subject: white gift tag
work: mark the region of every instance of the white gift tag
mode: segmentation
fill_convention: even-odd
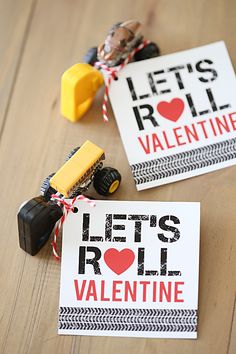
[[[236,164],[236,87],[235,74],[224,42],[215,43],[173,54],[129,64],[118,74],[118,80],[112,82],[109,91],[110,99],[138,191],[144,189],[191,177]]]
[[[196,338],[197,334],[198,276],[199,260],[199,239],[200,207],[199,203],[104,201],[96,201],[96,206],[92,209],[86,202],[76,202],[77,213],[69,212],[63,227],[63,238],[60,293],[59,334],[122,336],[168,338]]]

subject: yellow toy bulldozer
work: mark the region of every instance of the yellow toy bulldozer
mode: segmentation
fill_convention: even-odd
[[[75,122],[81,118],[86,112],[89,108],[93,101],[95,95],[100,86],[102,86],[104,82],[103,75],[95,68],[89,64],[85,63],[76,64],[64,72],[61,82],[61,111],[62,115],[71,121]]]
[[[66,118],[73,122],[79,120],[86,112],[89,108],[97,91],[104,83],[103,74],[93,66],[98,61],[108,67],[114,67],[121,64],[133,49],[137,47],[141,43],[143,38],[140,32],[140,22],[133,20],[123,22],[119,22],[112,26],[104,42],[100,46],[90,48],[83,59],[83,63],[76,64],[64,72],[61,82],[61,114]],[[137,61],[143,60],[155,57],[159,55],[160,51],[157,45],[150,41],[146,46],[135,54],[132,60]]]

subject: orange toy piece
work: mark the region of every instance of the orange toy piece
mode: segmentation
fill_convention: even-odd
[[[103,75],[95,68],[89,64],[85,63],[80,63],[74,65],[70,68],[66,70],[62,76],[61,83],[61,114],[66,118],[73,122],[77,121],[84,115],[91,105],[93,101],[95,95],[97,91],[104,83]]]

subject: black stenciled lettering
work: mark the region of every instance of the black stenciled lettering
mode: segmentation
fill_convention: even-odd
[[[178,85],[181,91],[181,89],[184,89],[184,85],[181,77],[179,72],[175,72],[175,74]]]
[[[141,231],[142,225],[141,221],[135,221],[135,237],[134,241],[137,242],[141,242]]]
[[[181,276],[181,271],[175,270],[173,270],[167,271],[167,262],[168,252],[167,248],[161,248],[161,257],[160,255],[161,260],[160,265],[160,275],[164,276],[168,275],[169,276]]]
[[[180,65],[178,66],[172,67],[168,69],[168,72],[178,71],[184,69],[184,65]]]
[[[210,88],[209,88],[206,90],[208,98],[212,108],[213,112],[217,111],[218,109],[218,108],[214,99],[214,97]]]
[[[83,215],[82,232],[82,240],[85,241],[89,241],[89,220],[90,214],[84,213]]]
[[[127,215],[125,214],[113,214],[113,219],[116,220],[126,220],[127,219]]]
[[[159,275],[159,272],[157,270],[146,270],[145,273],[146,276],[154,276],[157,275],[155,276]]]
[[[205,90],[207,91],[206,92],[210,103],[213,111],[214,112],[218,111],[218,107],[217,105],[211,89],[209,88]],[[229,108],[232,106],[229,104],[225,104],[220,106],[219,107],[220,110]]]
[[[198,72],[205,73],[211,73],[211,76],[208,78],[206,78],[202,76],[198,78],[201,82],[210,82],[215,81],[218,76],[217,71],[214,69],[210,67],[205,67],[204,68],[205,64],[212,65],[213,63],[212,61],[208,59],[204,59],[196,63],[196,69]]]
[[[228,108],[232,107],[231,106],[230,104],[226,104],[218,107],[220,108],[218,109],[222,110]]]
[[[158,237],[162,242],[173,243],[171,242],[176,242],[180,237],[180,233],[179,229],[171,225],[166,224],[166,221],[170,220],[171,221],[175,224],[180,224],[180,220],[175,216],[171,215],[168,215],[161,217],[159,221],[159,226],[162,230],[174,233],[172,237],[164,237],[166,236],[162,233],[158,233]]]
[[[149,73],[147,74],[150,87],[152,91],[153,95],[157,95],[158,94],[156,88],[155,83],[154,81],[151,73]]]
[[[137,99],[137,95],[135,91],[135,90],[131,77],[127,77],[129,78],[126,78],[130,93],[133,101],[136,101],[138,98]]]
[[[182,275],[181,271],[177,271],[175,270],[173,271],[168,271],[168,276],[181,276]]]
[[[105,241],[111,241],[112,237],[112,214],[106,214],[105,225]]]
[[[140,220],[145,221],[149,220],[149,215],[143,214],[129,214],[128,216],[128,220]]]
[[[103,237],[101,236],[89,236],[90,220],[90,214],[86,213],[83,214],[82,231],[82,240],[85,241],[93,241],[91,242],[103,241]]]
[[[146,221],[149,220],[149,215],[144,215],[134,214],[130,214],[132,215],[128,215],[128,220],[132,220],[135,221],[134,230],[134,242],[141,242],[141,237],[142,225],[142,221]]]
[[[112,241],[115,242],[126,242],[126,237],[119,236],[115,236],[115,238],[114,236]]]
[[[144,275],[144,248],[138,248],[138,275]]]
[[[113,219],[118,220],[126,220],[127,216],[124,214],[113,214]],[[113,237],[112,241],[117,242],[126,242],[126,237],[122,236],[116,236],[114,237]],[[116,224],[112,226],[113,230],[125,230],[125,225],[121,224]]]
[[[167,273],[167,248],[161,248],[161,255],[160,259],[161,257],[160,271],[160,275],[165,276]]]
[[[160,79],[155,82],[154,82],[153,78],[151,81],[150,77],[151,75],[155,76],[161,74],[165,73],[164,72],[164,70],[161,70],[153,72],[153,74],[147,74],[149,75],[148,80],[149,78],[149,83],[151,86],[151,87],[153,94],[158,94],[170,93],[171,91],[171,89],[167,88],[169,89],[159,90],[159,91],[157,90],[155,85],[157,85],[157,86],[161,84],[165,83],[168,81],[164,78]],[[153,89],[154,85],[155,87],[155,91]],[[156,93],[154,92],[156,91]]]
[[[191,73],[193,72],[193,69],[191,64],[189,62],[187,65],[188,72]]]
[[[183,65],[179,65],[181,66],[172,67],[167,70],[170,72],[174,72],[177,82],[178,85],[180,90],[185,88],[184,87],[184,86],[182,78],[179,71],[185,68],[185,66]]]
[[[113,225],[113,230],[125,230],[125,225],[120,225],[116,224],[118,225]]]
[[[150,94],[142,94],[144,95],[140,95],[139,97],[140,101],[142,99],[149,98],[150,96]]]
[[[98,261],[101,257],[101,252],[99,248],[90,246],[86,247],[84,246],[80,246],[79,251],[79,262],[78,273],[81,274],[85,274],[85,264],[89,264],[93,266],[94,272],[94,274],[101,274],[99,263]],[[93,252],[95,257],[87,259],[86,257],[86,253],[88,252]]]
[[[139,130],[144,130],[143,120],[149,120],[152,124],[155,127],[159,126],[159,125],[153,115],[154,111],[152,106],[147,104],[142,105],[133,107],[133,109],[136,120]],[[140,110],[146,110],[145,115],[140,116]]]
[[[187,101],[192,115],[194,117],[198,116],[197,115],[197,114],[192,98],[190,94],[186,94]]]
[[[156,227],[157,223],[157,219],[156,215],[151,215],[150,218],[150,227]]]
[[[210,113],[210,110],[208,109],[206,110],[201,111],[200,110],[199,115],[204,115]]]

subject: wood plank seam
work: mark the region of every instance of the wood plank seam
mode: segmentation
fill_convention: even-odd
[[[5,337],[3,341],[1,350],[1,354],[4,354],[6,347],[7,341],[9,334],[10,329],[13,317],[15,310],[18,297],[18,294],[21,286],[25,263],[26,259],[26,255],[25,255],[20,272],[19,277],[19,279],[16,286],[16,292],[14,297],[12,309],[10,314],[6,330],[5,335]]]
[[[48,260],[47,262],[39,263],[38,268],[37,267],[36,279],[39,279],[38,291],[36,297],[35,304],[39,305],[38,306],[34,306],[32,312],[31,318],[29,324],[26,337],[24,341],[23,351],[22,352],[26,354],[30,353],[31,347],[30,347],[33,336],[35,329],[38,314],[40,311],[40,302],[44,300],[45,295],[45,291],[43,294],[43,290],[45,283],[45,276],[46,276],[49,264],[49,258],[47,258]],[[32,295],[34,293],[37,285],[36,281],[35,280],[33,287]],[[31,302],[29,305],[29,310],[31,306]]]
[[[32,22],[34,15],[37,2],[37,0],[33,0],[31,4],[31,6],[27,22],[24,33],[22,39],[22,43],[20,49],[18,58],[15,70],[13,77],[12,83],[3,118],[2,125],[0,128],[0,144],[3,135],[5,126],[10,105],[13,97],[15,84],[18,76],[19,71],[22,61],[26,45],[29,35]],[[1,353],[5,352],[7,340],[12,320],[14,314],[19,291],[20,290],[26,257],[25,256],[24,260],[18,283],[17,283],[12,310],[9,319],[5,335],[5,339],[2,344]]]
[[[12,99],[14,93],[15,83],[16,83],[19,71],[22,61],[25,50],[26,45],[28,38],[32,22],[32,18],[33,19],[36,6],[37,0],[32,0],[31,7],[25,29],[22,39],[22,42],[20,47],[18,59],[16,64],[15,71],[13,75],[13,78],[8,98],[6,105],[5,111],[3,115],[2,126],[1,124],[0,131],[0,144],[3,135],[6,122],[9,109]]]
[[[236,310],[236,296],[235,296],[233,309],[232,312],[232,316],[230,325],[229,338],[227,348],[227,354],[230,354],[230,349],[231,341],[233,337],[233,335],[234,335],[236,334],[232,333],[233,329],[234,319],[234,314]]]

